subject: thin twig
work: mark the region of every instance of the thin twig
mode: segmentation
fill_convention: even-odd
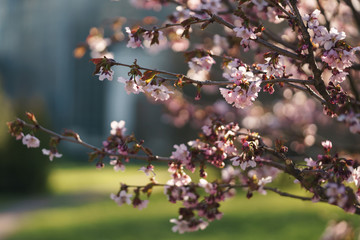
[[[264,186],[266,187],[263,187],[264,190],[268,190],[278,194],[278,195],[291,198],[299,199],[305,201],[310,201],[313,199],[309,197],[305,197],[292,194],[281,191],[280,190],[276,188],[270,187]]]
[[[302,57],[285,49],[280,48],[270,43],[259,37],[255,38],[257,39],[250,39],[268,48],[281,54],[282,55],[298,60],[303,60]],[[231,29],[235,29],[235,25],[231,24],[232,23],[226,21],[222,18],[216,15],[213,15],[213,19],[220,24],[221,24]]]
[[[151,69],[149,68],[138,66],[138,69],[148,71],[153,71],[158,73],[172,76],[176,77],[176,79],[166,78],[162,78],[160,79],[171,81],[177,81],[180,76],[181,76],[183,81],[196,84],[207,85],[232,85],[235,83],[231,81],[218,81],[206,80],[204,81],[192,79],[182,74],[170,72],[162,70]],[[262,84],[275,83],[282,83],[280,82],[289,83],[296,83],[313,85],[315,81],[311,80],[294,79],[282,78],[275,78],[277,79],[272,79],[264,81],[262,81]],[[131,68],[133,67],[133,65],[116,62],[112,65],[123,66]]]
[[[322,3],[321,5],[320,0],[315,0],[317,1],[317,5],[318,5],[321,12],[325,19],[326,28],[329,29],[330,29],[330,22],[327,17],[324,9],[322,6]]]

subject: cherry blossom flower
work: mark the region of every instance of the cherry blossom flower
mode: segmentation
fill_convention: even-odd
[[[149,202],[149,200],[142,200],[137,197],[136,196],[132,202],[133,206],[133,207],[138,209],[141,210],[147,207],[147,206]]]
[[[257,37],[254,32],[250,29],[243,26],[244,27],[237,28],[239,27],[234,28],[233,30],[236,34],[237,37],[242,38],[241,42],[239,43],[242,45],[247,49],[250,43],[250,39],[253,40],[257,38]]]
[[[182,234],[189,231],[188,223],[189,225],[188,221],[184,220],[170,219],[170,222],[175,224],[176,225],[172,227],[172,231],[175,232],[180,232],[178,233]]]
[[[233,166],[240,166],[242,170],[244,170],[249,167],[256,167],[256,162],[253,160],[255,159],[245,160],[241,157],[234,157],[229,160],[231,161]]]
[[[351,182],[354,182],[357,187],[360,187],[360,167],[358,167],[354,169],[353,168],[351,178]]]
[[[322,145],[325,150],[325,151],[329,152],[331,150],[332,146],[332,142],[328,140],[321,142]]]
[[[333,47],[335,46],[336,42],[339,42],[337,41],[345,39],[346,35],[345,32],[337,32],[339,31],[335,28],[331,28],[329,33],[323,36],[322,43],[324,46],[325,50],[329,50]]]
[[[258,187],[259,185],[258,191],[260,194],[265,195],[268,193],[264,190],[264,186],[268,183],[271,183],[272,181],[272,176],[269,176],[265,178],[261,178],[258,182]]]
[[[176,173],[172,174],[172,176],[173,178],[167,181],[167,185],[181,187],[181,186],[185,186],[191,183],[191,177],[183,172],[184,173]]]
[[[146,91],[150,93],[151,95],[155,100],[156,101],[158,100],[163,101],[167,100],[170,98],[170,94],[173,94],[174,92],[169,90],[166,86],[162,85],[151,85],[146,87]]]
[[[126,204],[130,205],[132,202],[130,198],[132,197],[132,194],[126,194],[128,193],[124,190],[123,190],[117,195],[116,195],[112,193],[110,196],[111,199],[113,200],[120,206],[126,203]]]
[[[326,186],[326,195],[329,197],[328,202],[331,204],[337,205],[342,208],[344,208],[348,200],[348,196],[346,194],[346,190],[344,185],[339,185],[336,183],[328,183]]]
[[[264,64],[258,64],[262,71],[266,72],[266,75],[269,77],[273,76],[276,77],[281,77],[284,75],[285,71],[285,60],[284,56],[281,55],[280,54],[276,60],[274,60],[270,57],[265,58],[266,63]]]
[[[205,124],[202,128],[203,133],[207,136],[210,136],[212,132],[212,131],[210,127],[206,125]]]
[[[54,161],[53,160],[54,157],[58,158],[62,157],[62,154],[61,154],[57,152],[52,151],[47,149],[42,149],[42,153],[45,155],[48,155],[50,160],[50,161]]]
[[[202,178],[199,181],[198,186],[204,189],[206,193],[211,194],[213,195],[217,193],[216,184],[214,185],[211,183],[210,183],[206,180]]]
[[[178,159],[179,160],[183,163],[185,163],[189,161],[190,153],[187,148],[185,144],[176,145],[175,143],[174,148],[177,150],[173,152],[170,158],[174,159]]]
[[[126,131],[125,125],[125,121],[122,120],[118,122],[114,121],[111,122],[111,129],[110,133],[111,135],[124,136],[124,135]]]
[[[95,75],[98,75],[99,76],[99,80],[102,81],[106,79],[108,79],[110,81],[114,80],[113,79],[114,71],[110,69],[108,70],[106,70],[102,67],[101,66],[99,73]]]
[[[198,201],[199,195],[198,197],[195,193],[191,192],[188,192],[188,191],[184,194],[183,195],[183,203],[184,207],[188,208],[192,208],[197,206],[198,205]]]
[[[167,48],[168,48],[168,43],[167,39],[162,31],[157,31],[158,35],[157,40],[158,38],[158,43],[151,44],[152,41],[154,37],[154,31],[147,31],[143,36],[144,40],[143,43],[146,48],[148,48],[148,52],[151,53],[157,53]]]
[[[136,76],[137,77],[126,80],[125,78],[121,77],[118,78],[118,82],[124,83],[125,85],[125,89],[127,93],[128,94],[132,93],[134,94],[138,94],[142,92],[144,92],[143,87],[137,83],[141,82],[140,77]]]
[[[249,77],[252,78],[253,76],[251,72],[247,75],[246,76],[247,70],[245,66],[234,67],[230,67],[232,66],[228,65],[228,69],[231,71],[227,70],[227,71],[223,73],[223,77],[233,82],[238,84],[241,80],[245,79],[246,81]]]
[[[28,147],[26,148],[38,148],[40,145],[40,140],[34,136],[29,134],[28,134],[22,138],[22,143]]]
[[[219,88],[220,92],[228,104],[230,104],[237,108],[244,108],[250,106],[257,96],[257,92],[261,90],[260,86],[259,88],[260,82],[257,82],[250,86],[252,87],[247,91],[239,86],[238,86],[233,89]]]
[[[341,83],[346,80],[346,76],[348,75],[348,72],[341,71],[337,71],[337,73],[333,74],[330,78],[329,80],[335,82],[333,83],[337,84]]]
[[[129,37],[129,42],[128,40],[127,47],[130,48],[134,48],[143,47],[140,39],[134,36],[131,31],[129,27],[126,27],[125,29]]]
[[[310,15],[306,14],[304,15],[303,20],[307,22],[307,24],[308,28],[313,29],[320,25],[319,24],[318,18],[321,12],[319,12],[321,11],[317,9],[313,11]]]
[[[172,227],[172,231],[174,232],[178,232],[181,234],[185,233],[186,232],[192,232],[200,230],[204,230],[208,225],[208,222],[201,220],[203,219],[198,219],[191,221],[184,220],[179,217],[179,219],[170,219],[170,222],[175,224],[176,225]]]
[[[304,161],[305,161],[307,166],[312,167],[316,167],[317,166],[316,161],[315,161],[311,158],[305,158]]]
[[[138,170],[141,171],[145,173],[147,175],[145,176],[150,176],[151,172],[154,176],[156,175],[154,171],[154,166],[152,165],[148,165],[147,167],[143,166]]]
[[[117,156],[110,156],[110,158],[115,159],[110,161],[110,165],[115,166],[113,167],[115,171],[120,171],[118,170],[125,171],[125,165],[119,160]]]
[[[208,56],[203,56],[205,57],[199,58],[195,57],[191,59],[188,63],[190,69],[192,69],[196,72],[203,71],[201,70],[210,71],[212,65],[215,64],[215,61],[212,57]]]

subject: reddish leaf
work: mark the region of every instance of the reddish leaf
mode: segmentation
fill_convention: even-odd
[[[88,61],[91,61],[96,65],[100,64],[102,62],[103,58],[93,58]]]
[[[146,83],[150,83],[157,74],[159,74],[159,73],[155,71],[151,71],[149,70],[145,72],[144,71],[142,78],[141,76],[141,80],[146,81]]]

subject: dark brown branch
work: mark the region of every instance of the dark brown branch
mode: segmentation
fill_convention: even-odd
[[[359,71],[360,69],[360,64],[353,64],[350,68],[354,70]]]

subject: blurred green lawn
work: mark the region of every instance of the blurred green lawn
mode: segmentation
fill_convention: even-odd
[[[223,203],[221,209],[224,215],[222,220],[212,222],[206,230],[194,233],[180,234],[171,232],[172,223],[168,222],[170,218],[176,218],[179,205],[168,203],[161,189],[155,191],[147,208],[140,211],[129,206],[117,206],[109,197],[111,192],[116,193],[120,182],[125,182],[129,184],[143,184],[147,182],[147,177],[141,172],[137,171],[138,167],[127,168],[126,172],[114,172],[110,166],[100,170],[88,167],[65,167],[55,162],[50,179],[50,184],[53,191],[52,195],[46,198],[42,208],[27,212],[18,223],[18,228],[16,232],[6,239],[11,240],[20,240],[65,239],[69,240],[122,239],[212,239],[269,239],[319,239],[328,221],[332,219],[348,219],[357,227],[360,222],[360,217],[347,214],[337,207],[321,203],[315,204],[298,200],[286,198],[270,193],[266,197],[255,193],[252,199],[247,199],[244,192],[239,192],[236,197]],[[159,182],[165,182],[169,177],[169,173],[163,168],[157,171],[157,178]],[[301,189],[293,189],[292,192],[301,193]]]

